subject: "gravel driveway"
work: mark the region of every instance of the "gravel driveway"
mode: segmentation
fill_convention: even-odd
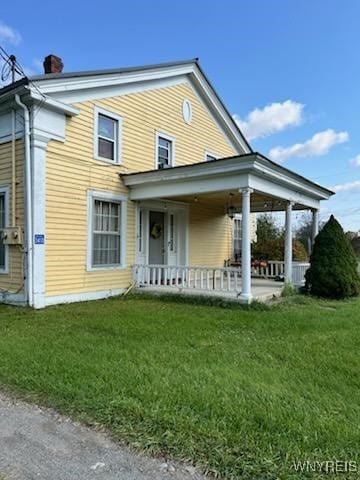
[[[0,480],[89,480],[93,479],[110,480],[204,480],[205,477],[196,472],[193,467],[167,461],[163,459],[152,459],[132,452],[118,445],[106,435],[78,424],[52,410],[42,408],[16,400],[0,393]]]

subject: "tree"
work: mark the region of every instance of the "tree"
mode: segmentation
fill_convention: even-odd
[[[297,227],[295,231],[295,239],[302,243],[308,255],[310,255],[311,251],[312,231],[312,215],[309,213],[304,213],[299,220]],[[323,228],[324,222],[319,222],[319,232]]]
[[[341,226],[332,215],[316,238],[310,260],[310,267],[306,273],[306,289],[312,294],[318,296],[339,299],[358,295],[360,292],[360,279],[357,269],[357,261],[352,248]]]
[[[256,232],[257,236],[257,241],[260,242],[278,239],[283,234],[283,230],[277,225],[275,220],[273,216],[268,214],[262,214],[257,217],[257,228]]]
[[[257,241],[253,244],[252,249],[253,257],[257,260],[265,260],[284,261],[284,242],[285,244],[284,235],[284,229],[278,226],[273,216],[264,213],[257,218]],[[294,240],[293,243],[293,257],[294,261],[306,261],[308,257],[307,253],[301,242]]]

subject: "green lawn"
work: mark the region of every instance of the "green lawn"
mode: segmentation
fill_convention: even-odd
[[[130,296],[126,298],[54,307],[39,312],[0,305],[0,385],[32,400],[44,403],[89,423],[103,424],[111,430],[115,437],[139,449],[144,449],[153,454],[167,453],[174,458],[186,459],[225,478],[256,479],[321,478],[315,474],[293,473],[293,461],[357,460],[360,470],[360,299],[340,302],[315,301],[301,296],[289,298],[269,309],[247,310],[176,303],[170,300],[143,296]],[[346,474],[340,478],[359,478]]]

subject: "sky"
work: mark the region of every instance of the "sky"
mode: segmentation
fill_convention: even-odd
[[[360,2],[356,0],[167,0],[135,0],[127,1],[104,0],[100,2],[64,0],[60,3],[36,0],[29,2],[13,0],[3,3],[0,13],[0,45],[9,53],[14,53],[28,75],[42,72],[42,60],[49,52],[63,57],[64,71],[111,68],[173,61],[198,57],[202,66],[213,85],[254,149],[293,170],[337,192],[331,200],[322,203],[321,218],[325,221],[332,212],[347,230],[360,231],[360,132],[359,128],[360,98],[360,27]]]

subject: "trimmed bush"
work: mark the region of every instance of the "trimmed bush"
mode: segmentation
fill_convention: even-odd
[[[332,215],[316,238],[310,260],[311,265],[306,274],[306,287],[307,291],[316,296],[340,299],[358,295],[360,292],[360,279],[357,269],[357,260],[349,241],[346,236],[341,226]]]

